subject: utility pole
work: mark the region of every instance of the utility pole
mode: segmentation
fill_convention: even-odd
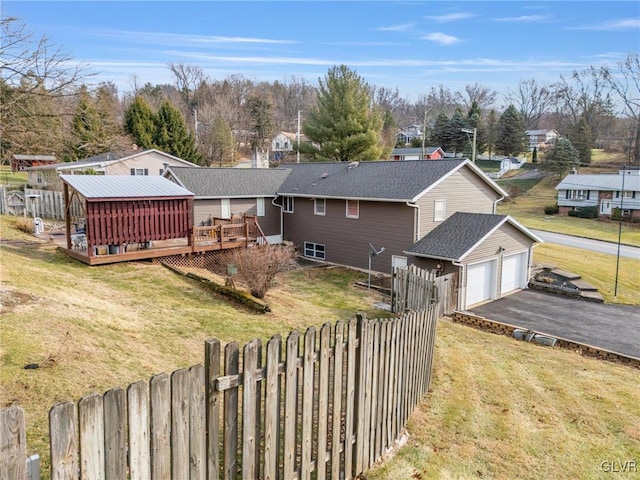
[[[297,130],[296,143],[297,141],[296,150],[297,150],[296,155],[296,162],[300,164],[300,136],[301,116],[301,112],[302,111],[298,110],[297,115]]]
[[[623,211],[624,193],[625,195],[624,189],[626,173],[626,164],[622,169],[623,175],[620,196],[620,215],[619,222],[618,241],[617,250],[616,269],[615,276],[614,297],[617,298],[618,280],[619,266],[620,258],[621,236]]]
[[[476,164],[476,138],[477,130],[476,128],[470,129],[468,129],[464,128],[466,129],[461,129],[461,131],[468,134],[471,133],[473,134],[472,143],[472,163]]]

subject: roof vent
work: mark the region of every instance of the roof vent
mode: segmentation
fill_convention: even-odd
[[[348,168],[354,168],[358,166],[359,164],[359,162],[355,161],[353,162],[351,162],[348,166]]]
[[[329,174],[326,172],[322,174],[321,178],[323,178],[323,179],[328,177]]]

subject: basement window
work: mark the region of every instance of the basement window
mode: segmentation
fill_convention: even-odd
[[[304,242],[304,256],[324,260],[325,258],[325,245],[311,242]]]

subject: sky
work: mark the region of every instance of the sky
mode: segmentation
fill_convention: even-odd
[[[283,82],[301,78],[315,85],[335,65],[346,64],[371,85],[397,90],[405,98],[413,102],[433,88],[443,85],[453,91],[463,91],[465,86],[478,83],[504,94],[517,88],[518,82],[535,78],[539,83],[552,83],[574,71],[605,64],[613,66],[629,54],[640,52],[640,2],[636,1],[360,1],[149,1],[1,1],[2,17],[17,17],[38,38],[44,36],[75,60],[84,62],[96,75],[93,82],[112,81],[121,92],[130,91],[133,85],[174,83],[168,63],[199,66],[211,80],[221,80],[231,75],[241,75],[252,81]]]

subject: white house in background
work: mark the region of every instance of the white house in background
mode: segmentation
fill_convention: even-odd
[[[585,207],[597,207],[600,216],[611,216],[615,208],[620,208],[623,217],[633,219],[640,219],[640,169],[624,169],[615,174],[597,174],[591,175],[569,174],[557,185],[559,210],[560,214],[566,214],[570,211]]]
[[[63,185],[60,175],[123,175],[146,176],[160,176],[168,166],[182,166],[197,167],[197,165],[177,157],[155,149],[150,150],[127,152],[110,152],[74,162],[66,162],[27,168],[28,176],[28,183],[32,188],[52,190],[63,190]]]
[[[291,132],[280,132],[271,140],[271,151],[273,160],[280,161],[286,160],[287,156],[295,151],[295,145],[298,140],[297,133]],[[309,143],[309,139],[302,133],[300,133],[300,143]]]
[[[532,151],[534,147],[539,149],[541,147],[549,144],[560,135],[558,133],[555,129],[540,129],[538,130],[530,130],[524,131],[528,138],[528,142],[529,150]]]

